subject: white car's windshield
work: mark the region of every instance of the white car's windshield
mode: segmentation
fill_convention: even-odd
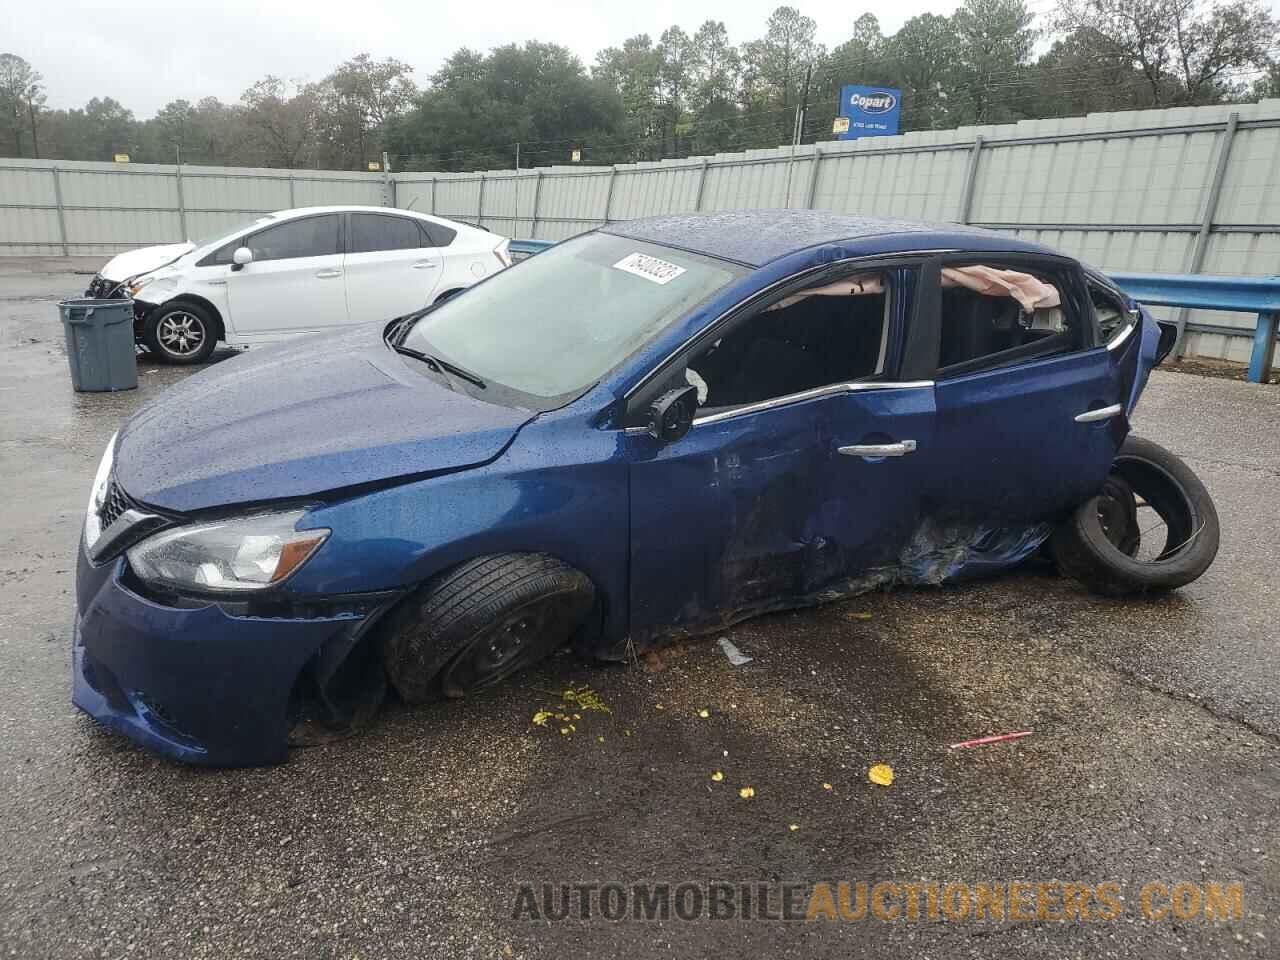
[[[242,221],[231,226],[221,227],[214,231],[202,236],[190,240],[196,250],[226,238],[258,224],[265,223],[275,218],[269,214],[262,214]]]
[[[664,327],[744,272],[740,268],[724,262],[610,234],[595,233],[569,240],[504,271],[438,307],[416,324],[404,340],[404,346],[444,359],[488,381],[545,399],[581,392],[599,380]]]

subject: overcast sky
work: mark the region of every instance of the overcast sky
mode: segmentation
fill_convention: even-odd
[[[103,6],[70,0],[6,0],[0,15],[0,51],[22,55],[43,74],[50,108],[77,107],[93,96],[114,96],[142,120],[173,99],[196,100],[209,94],[233,102],[252,83],[269,73],[290,79],[319,80],[340,62],[366,50],[376,58],[392,56],[413,65],[418,84],[424,84],[445,56],[463,45],[483,50],[502,44],[537,39],[567,45],[590,67],[596,51],[644,31],[655,37],[674,22],[691,33],[704,19],[723,19],[735,44],[760,36],[776,0],[655,0],[645,3],[593,0],[372,0],[360,3],[325,0],[218,0],[198,8],[175,0],[123,0]],[[920,12],[951,13],[959,1],[904,0],[867,7],[827,0],[791,0],[804,13],[818,21],[819,40],[830,47],[846,40],[855,17],[871,8],[888,34]],[[1029,0],[1028,6],[1039,15],[1053,9],[1054,0]],[[1274,11],[1280,0],[1267,0]]]
[[[463,45],[483,50],[502,44],[536,39],[568,45],[590,67],[596,51],[644,31],[655,37],[674,22],[691,33],[704,19],[723,19],[735,44],[760,36],[777,0],[660,0],[640,4],[607,0],[378,0],[359,3],[324,0],[220,0],[200,6],[156,0],[125,0],[101,6],[68,0],[5,0],[0,16],[0,52],[14,52],[31,62],[43,75],[50,107],[82,106],[91,96],[113,96],[143,119],[174,98],[194,101],[209,94],[233,102],[250,84],[268,74],[318,81],[340,62],[366,50],[377,58],[393,56],[414,66],[416,81],[423,85],[446,56]],[[847,39],[852,22],[865,8],[830,0],[805,0],[795,5],[818,22],[820,40],[831,47]],[[892,31],[911,15],[928,10],[948,14],[958,3],[929,6],[928,0],[900,0],[877,11],[885,30]],[[1036,9],[1049,9],[1051,0],[1030,0]]]

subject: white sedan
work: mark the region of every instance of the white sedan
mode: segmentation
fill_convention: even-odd
[[[87,290],[88,297],[132,297],[135,303],[135,336],[156,358],[175,363],[197,363],[206,360],[219,341],[240,348],[279,341],[291,336],[369,321],[393,319],[445,298],[511,264],[507,238],[464,224],[393,208],[337,206],[296,209],[267,214],[198,241],[137,249],[116,256],[105,265]]]

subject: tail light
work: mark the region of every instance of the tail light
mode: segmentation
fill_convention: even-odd
[[[510,254],[509,245],[509,240],[505,239],[494,249],[494,254],[501,264],[503,268],[510,267],[513,262]]]

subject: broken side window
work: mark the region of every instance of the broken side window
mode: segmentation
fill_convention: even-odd
[[[1101,342],[1109,342],[1127,327],[1136,321],[1124,304],[1115,298],[1114,294],[1090,280],[1088,285],[1091,301],[1097,322]]]
[[[1025,359],[1039,358],[1078,349],[1084,342],[1080,321],[1064,309],[1059,289],[1050,276],[988,264],[942,268],[941,338],[938,367],[940,375],[958,375]]]
[[[729,408],[788,396],[818,387],[866,379],[883,373],[887,351],[889,298],[883,273],[861,274],[795,292],[760,311],[691,358],[685,378],[698,389],[700,405],[705,408]]]

